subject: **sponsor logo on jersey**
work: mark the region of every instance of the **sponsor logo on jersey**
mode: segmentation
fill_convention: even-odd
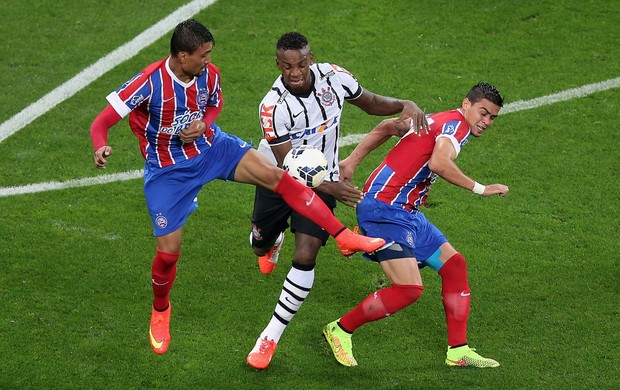
[[[133,107],[136,107],[142,103],[145,99],[145,98],[141,93],[140,95],[136,95],[132,97],[130,101],[130,105]]]
[[[267,140],[271,140],[276,138],[275,132],[273,126],[273,112],[275,108],[275,105],[269,106],[261,105],[260,112],[260,116],[261,126]]]
[[[183,114],[175,116],[172,123],[168,128],[163,126],[160,128],[160,132],[163,133],[175,135],[189,126],[193,121],[202,119],[203,115],[202,111],[194,111],[186,110]]]
[[[286,97],[288,96],[289,92],[290,91],[286,90],[284,92],[279,99],[278,98],[277,104],[280,104],[285,101]]]
[[[352,76],[353,76],[351,72],[350,72],[344,68],[337,65],[331,64],[332,68],[335,70],[340,72],[344,72]]]
[[[335,71],[332,70],[330,71],[324,75],[321,76],[320,80],[323,80],[330,77],[335,75]]]
[[[310,135],[322,133],[333,128],[333,127],[338,121],[338,117],[336,117],[331,120],[329,120],[314,128],[307,129],[303,129],[303,130],[296,133],[290,133],[291,139],[297,139],[301,138],[305,136],[310,136]]]
[[[459,124],[458,120],[445,123],[443,129],[442,134],[450,135],[454,135],[455,134]]]

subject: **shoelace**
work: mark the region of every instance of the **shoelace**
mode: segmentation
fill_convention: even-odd
[[[267,339],[263,339],[261,343],[259,349],[259,353],[261,354],[265,354],[270,345]]]

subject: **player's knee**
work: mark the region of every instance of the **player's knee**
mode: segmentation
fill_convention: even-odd
[[[303,265],[302,266],[314,268],[316,264],[316,257],[301,257],[295,256],[295,259],[293,260],[293,264]]]
[[[457,252],[445,262],[439,271],[440,276],[444,277],[447,276],[467,276],[467,264],[465,259],[461,254]]]
[[[421,285],[411,285],[395,284],[391,286],[398,293],[397,295],[399,298],[399,306],[403,308],[410,305],[416,301],[420,298],[423,292],[424,287]]]
[[[266,164],[263,169],[264,173],[263,175],[263,179],[266,184],[266,187],[272,190],[274,190],[280,182],[285,171],[275,166],[270,164]]]

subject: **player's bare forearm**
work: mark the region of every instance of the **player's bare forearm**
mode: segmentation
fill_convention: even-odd
[[[346,164],[350,165],[354,168],[371,152],[381,145],[398,132],[396,128],[396,119],[387,119],[382,121],[365,136],[358,144],[349,156],[344,160],[347,160]]]

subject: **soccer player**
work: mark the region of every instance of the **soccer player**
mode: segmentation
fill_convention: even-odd
[[[94,161],[97,168],[104,169],[112,149],[107,143],[108,130],[128,114],[130,128],[138,138],[141,152],[145,160],[144,173],[144,192],[157,243],[156,252],[152,265],[152,285],[154,296],[149,333],[150,344],[155,353],[162,354],[167,351],[170,341],[169,329],[171,309],[169,297],[175,277],[181,246],[182,227],[197,205],[197,196],[202,186],[215,179],[228,180],[262,186],[280,194],[290,207],[321,225],[337,242],[341,253],[349,255],[359,250],[371,252],[384,244],[383,239],[374,239],[355,234],[335,218],[328,207],[307,188],[296,181],[284,171],[274,166],[246,142],[221,130],[214,122],[222,110],[223,102],[219,69],[210,62],[215,40],[210,31],[199,22],[190,19],[177,25],[171,37],[170,54],[162,60],[152,64],[107,96],[108,104],[92,123],[90,133],[95,152]]]
[[[455,185],[482,196],[506,195],[510,188],[501,184],[482,185],[464,174],[454,161],[471,136],[479,137],[493,124],[503,104],[503,99],[496,88],[486,83],[479,83],[469,90],[460,108],[426,116],[431,132],[418,136],[409,132],[390,150],[384,160],[370,175],[363,188],[365,197],[355,210],[362,233],[384,238],[388,244],[380,250],[363,256],[379,264],[392,285],[372,293],[348,313],[324,327],[323,332],[338,362],[346,366],[358,365],[352,353],[351,337],[354,331],[366,323],[384,318],[412,304],[421,296],[423,288],[419,267],[428,266],[440,274],[442,281],[442,296],[447,324],[448,342],[446,365],[453,366],[496,367],[500,364],[492,359],[482,357],[467,345],[467,324],[470,306],[470,291],[465,258],[450,244],[446,238],[419,210],[427,198],[432,184],[438,176]],[[384,120],[361,141],[350,155],[340,163],[342,177],[351,180],[356,167],[365,156],[396,133],[394,120]]]
[[[285,156],[290,149],[304,144],[320,149],[328,160],[328,171],[325,181],[315,189],[316,196],[321,198],[333,211],[337,200],[348,206],[356,206],[362,198],[362,191],[339,178],[338,155],[338,139],[341,132],[340,124],[345,102],[351,103],[369,114],[385,116],[401,114],[395,122],[402,135],[412,127],[418,131],[427,127],[425,115],[414,102],[378,95],[362,88],[354,76],[342,67],[328,63],[315,63],[313,54],[306,38],[297,32],[289,32],[280,37],[276,45],[276,64],[281,73],[259,105],[260,121],[264,135],[258,148],[270,156],[274,164],[281,166]],[[257,340],[246,360],[249,365],[261,370],[268,366],[283,332],[310,292],[314,281],[314,271],[317,254],[329,236],[319,225],[289,207],[278,194],[268,189],[257,188],[252,219],[251,243],[257,256],[260,270],[267,274],[273,271],[282,245],[289,218],[291,230],[295,235],[296,248],[292,265],[284,281],[281,293],[270,321]]]

